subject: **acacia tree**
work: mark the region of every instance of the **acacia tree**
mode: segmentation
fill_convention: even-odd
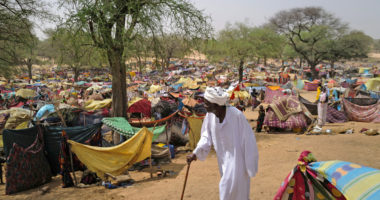
[[[90,45],[91,39],[88,34],[81,30],[73,29],[68,27],[66,28],[58,28],[52,38],[52,43],[58,53],[56,54],[56,58],[59,64],[66,64],[74,73],[74,82],[78,81],[79,74],[82,67],[88,65],[91,59],[90,55],[93,55],[90,53],[96,49]]]
[[[299,54],[308,62],[313,72],[314,76],[317,76],[317,72],[315,69],[316,65],[320,63],[325,57],[328,52],[328,41],[336,39],[347,29],[345,24],[342,24],[339,19],[335,17],[321,8],[317,7],[307,7],[305,8],[296,8],[278,12],[275,16],[270,19],[270,23],[276,28],[276,30],[287,38],[289,43],[294,49]]]
[[[166,67],[162,69],[167,69],[169,66],[172,57],[173,58],[183,58],[186,54],[190,52],[190,45],[188,41],[184,38],[179,35],[175,34],[163,34],[162,36],[158,38],[158,46],[157,48],[159,53],[158,53],[161,58],[161,65]]]
[[[325,59],[330,61],[330,64],[333,68],[334,63],[342,59],[363,58],[367,58],[368,53],[371,49],[371,45],[373,42],[372,38],[360,31],[351,31],[350,33],[342,35],[339,39],[329,41],[327,45],[327,53]]]
[[[283,38],[274,31],[271,29],[266,27],[263,27],[259,28],[253,28],[250,34],[251,34],[250,39],[255,50],[257,58],[263,58],[264,60],[264,64],[266,67],[267,63],[267,58],[276,58],[280,57],[281,53],[281,47],[282,47],[284,42],[285,42]]]
[[[29,19],[32,17],[42,17],[46,18],[50,16],[44,9],[45,6],[43,2],[35,0],[0,0],[0,69],[0,75],[9,75],[15,69],[17,65],[23,64],[27,65],[30,79],[32,75],[31,65],[34,60],[34,54],[33,50],[38,40],[33,34],[32,31],[33,25]]]
[[[127,104],[126,85],[126,75],[125,58],[123,55],[125,49],[125,45],[134,40],[137,34],[141,31],[149,33],[153,35],[160,32],[165,32],[163,28],[168,28],[192,37],[199,36],[209,32],[210,28],[208,21],[201,11],[195,8],[192,4],[185,0],[156,0],[144,1],[122,0],[65,0],[71,13],[67,22],[78,24],[87,30],[91,35],[94,45],[105,50],[111,70],[113,95],[112,100],[112,110],[113,116],[126,117]],[[114,142],[119,142],[119,135],[115,134]]]

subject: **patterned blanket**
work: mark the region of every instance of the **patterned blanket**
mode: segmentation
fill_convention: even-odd
[[[338,189],[331,183],[321,176],[318,176],[316,172],[309,168],[309,163],[317,161],[316,160],[310,151],[303,151],[299,157],[297,166],[290,172],[281,185],[277,193],[274,198],[274,200],[302,200],[300,199],[309,200],[322,200],[326,199],[330,200],[334,199],[339,200],[344,200],[346,199]]]
[[[296,96],[291,96],[289,97],[283,97],[269,105],[273,110],[278,118],[282,121],[286,120],[288,117],[296,113],[302,112],[301,104],[297,98]]]
[[[302,105],[296,96],[285,96],[287,97],[282,97],[278,100],[268,106],[268,110],[265,116],[263,124],[269,127],[286,129],[301,128],[306,128],[308,125],[308,119],[312,120],[313,118],[311,114],[306,107]]]
[[[333,108],[330,106],[328,106],[327,111],[327,116],[326,118],[327,122],[332,123],[340,123],[347,122],[348,120],[348,119],[344,112],[339,111],[334,108]]]
[[[49,164],[44,154],[44,148],[41,142],[42,138],[41,134],[38,134],[34,141],[31,145],[26,148],[21,146],[16,143],[13,143],[13,146],[9,153],[6,164],[7,168],[6,173],[6,190],[5,192],[7,195],[26,190],[43,184],[50,181],[52,176]]]
[[[318,176],[324,176],[322,177],[334,185],[347,199],[365,200],[372,200],[379,199],[380,193],[380,170],[348,162],[340,161],[328,161],[324,162],[320,162],[310,163],[308,167],[312,170],[317,173]]]
[[[103,123],[111,128],[120,134],[124,135],[128,139],[132,137],[138,132],[142,129],[140,128],[131,126],[127,120],[125,118],[121,117],[115,117],[111,118],[103,118],[102,121]],[[148,128],[149,131],[153,131],[153,137],[152,141],[155,141],[161,133],[162,134],[166,129],[166,125],[161,125],[163,126],[156,126],[155,128],[153,127]]]
[[[274,199],[277,200],[292,200],[296,199],[315,200],[333,199],[340,200],[350,199],[354,200],[374,200],[379,199],[380,191],[380,170],[348,162],[340,161],[333,161],[317,162],[312,153],[308,151],[303,151],[298,160],[298,165],[290,172],[281,185]]]
[[[264,102],[267,103],[271,103],[275,100],[276,100],[280,97],[285,96],[283,92],[282,93],[282,88],[278,88],[277,90],[273,90],[268,87],[267,86],[265,93],[265,97]]]
[[[366,106],[362,106],[352,103],[349,101],[345,99],[343,99],[343,101],[344,109],[348,117],[351,121],[368,122],[379,122],[380,124],[380,102],[377,103],[372,105]]]

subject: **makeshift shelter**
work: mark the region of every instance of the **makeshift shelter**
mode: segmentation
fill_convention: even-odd
[[[52,174],[55,175],[60,172],[59,159],[59,154],[61,150],[61,145],[60,147],[62,132],[64,129],[69,139],[75,141],[79,143],[89,144],[99,146],[101,145],[101,129],[102,123],[97,123],[99,124],[94,124],[85,126],[67,127],[44,127],[44,131],[45,150],[47,153],[48,160],[51,168]]]
[[[31,119],[32,116],[32,112],[29,110],[24,109],[20,108],[11,108],[11,109],[3,111],[0,112],[0,114],[8,114],[9,116],[9,117],[6,122],[4,128],[7,129],[20,129],[27,128],[27,124]]]
[[[375,104],[370,105],[366,106],[363,106],[355,104],[346,99],[343,99],[343,104],[345,112],[346,113],[348,118],[352,121],[367,122],[379,122],[380,124],[380,101]]]
[[[327,112],[326,121],[330,123],[342,123],[348,121],[348,119],[345,114],[344,112],[339,111],[332,107],[328,105]],[[310,113],[314,115],[318,115],[318,105],[317,103],[313,103],[309,101],[301,96],[299,96],[299,99],[301,103],[305,106]]]
[[[151,145],[152,141],[153,133],[144,127],[136,134],[128,140],[116,146],[112,147],[95,147],[81,144],[71,140],[68,141],[71,146],[71,150],[76,154],[79,159],[89,170],[94,172],[101,178],[105,181],[105,174],[108,173],[112,175],[116,176],[121,174],[130,168],[133,164],[141,161],[145,159],[151,155]]]
[[[85,103],[85,110],[92,111],[107,107],[111,107],[110,106],[112,102],[112,99],[105,99],[100,101],[94,100],[90,100]]]
[[[138,101],[130,106],[128,108],[127,112],[130,113],[141,113],[146,117],[151,117],[151,103],[150,101],[146,99],[141,99],[143,100]]]
[[[128,139],[132,137],[142,129],[140,128],[131,126],[127,120],[125,118],[121,117],[113,117],[111,118],[104,118],[103,117],[102,122],[113,130],[120,134],[124,136]],[[153,127],[148,128],[149,131],[154,131],[152,141],[155,141],[161,133],[162,134],[166,129],[166,124],[161,126]]]
[[[36,135],[34,142],[26,148],[14,142],[12,147],[8,153],[6,164],[6,190],[5,192],[7,195],[26,190],[43,184],[51,180],[51,172],[49,164],[45,156],[44,152],[44,148],[42,140],[42,132],[38,133],[35,133]]]
[[[353,163],[335,160],[336,161],[331,161],[317,162],[312,153],[308,151],[303,151],[299,157],[297,166],[289,173],[283,182],[273,200],[290,200],[295,199],[314,200],[330,199],[343,200],[347,199],[368,200],[373,200],[378,199],[380,192],[380,170],[360,165]]]
[[[373,78],[368,80],[365,85],[366,85],[367,89],[367,90],[374,91],[380,91],[380,77],[376,77],[378,78]]]
[[[298,100],[296,96],[290,96],[286,97],[282,97],[278,100],[275,101],[269,105],[264,120],[264,125],[271,128],[292,129],[305,129],[311,121],[313,119],[310,113],[302,103]]]
[[[21,97],[25,99],[28,99],[36,96],[36,92],[34,90],[28,89],[21,89],[17,91],[15,95]]]
[[[283,96],[285,96],[285,95],[282,91],[283,89],[279,86],[267,86],[265,92],[265,96],[264,103],[271,103],[276,100]]]
[[[315,81],[311,82],[305,81],[304,84],[305,84],[304,89],[308,91],[317,91],[318,85],[319,87],[319,82]]]

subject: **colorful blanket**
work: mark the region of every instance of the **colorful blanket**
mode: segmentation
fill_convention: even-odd
[[[319,83],[307,82],[306,80],[305,83],[304,89],[308,91],[317,91],[317,89],[319,85]]]
[[[139,162],[145,159],[151,155],[151,145],[152,141],[153,133],[144,127],[136,134],[128,140],[116,146],[110,147],[98,147],[90,146],[78,143],[71,140],[67,141],[71,144],[71,149],[77,156],[82,163],[86,165],[88,169],[96,173],[100,178],[105,179],[105,173],[109,173],[115,176],[122,174],[124,172],[135,163]]]
[[[47,160],[44,154],[44,147],[40,140],[42,140],[41,135],[42,134],[38,134],[34,141],[31,145],[26,148],[21,146],[16,143],[13,143],[13,146],[9,153],[6,163],[6,190],[5,192],[7,195],[26,190],[43,184],[51,180],[51,171]]]
[[[264,102],[267,103],[271,103],[275,100],[276,100],[280,97],[281,97],[286,95],[282,92],[282,88],[278,87],[277,88],[269,86],[266,89],[265,93],[265,97]]]
[[[380,193],[380,170],[348,162],[340,161],[327,161],[325,162],[320,162],[310,163],[309,166],[310,169],[317,173],[318,176],[323,176],[323,178],[328,180],[332,184],[348,199],[363,200],[372,200],[379,199]]]
[[[334,199],[339,200],[345,200],[346,198],[338,191],[334,185],[327,181],[322,177],[318,176],[315,172],[308,167],[309,163],[317,161],[309,151],[303,151],[298,160],[298,165],[290,172],[281,185],[277,193],[274,198],[274,200],[325,200],[323,199],[330,200]]]
[[[348,117],[351,121],[368,122],[380,122],[380,102],[377,103],[372,105],[366,106],[362,106],[352,103],[349,101],[345,99],[343,99],[343,101],[344,109]]]
[[[289,97],[283,97],[269,105],[269,107],[271,107],[275,113],[278,119],[282,121],[286,120],[288,117],[296,113],[302,112],[301,104],[297,98],[296,96],[291,96]]]
[[[298,164],[288,175],[279,189],[274,199],[277,200],[296,200],[300,199],[311,200],[333,199],[340,200],[350,199],[354,200],[373,200],[378,199],[380,192],[380,170],[367,167],[349,162],[339,161],[335,161],[317,162],[313,155],[308,151],[303,151],[298,160]]]
[[[127,120],[125,118],[121,117],[114,117],[112,118],[103,118],[102,121],[105,124],[120,134],[124,135],[128,139],[132,137],[138,132],[142,129],[140,128],[131,126]],[[161,125],[163,126],[156,126],[155,128],[153,127],[148,128],[149,131],[153,131],[153,140],[151,141],[155,141],[161,133],[162,134],[166,129],[166,125]]]
[[[305,128],[308,126],[307,119],[303,113],[297,113],[290,116],[285,121],[281,121],[277,116],[273,110],[270,107],[265,116],[264,123],[263,123],[265,126],[277,128],[286,129],[301,128]]]
[[[328,106],[327,111],[327,116],[326,118],[327,122],[332,123],[342,123],[348,121],[348,119],[344,112],[339,111],[334,108],[333,108],[330,106]]]

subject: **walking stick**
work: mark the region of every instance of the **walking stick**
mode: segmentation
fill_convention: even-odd
[[[181,199],[182,200],[183,200],[185,190],[188,176],[189,171],[190,167],[190,164],[192,163],[188,163],[187,168],[185,179],[182,192]]]

